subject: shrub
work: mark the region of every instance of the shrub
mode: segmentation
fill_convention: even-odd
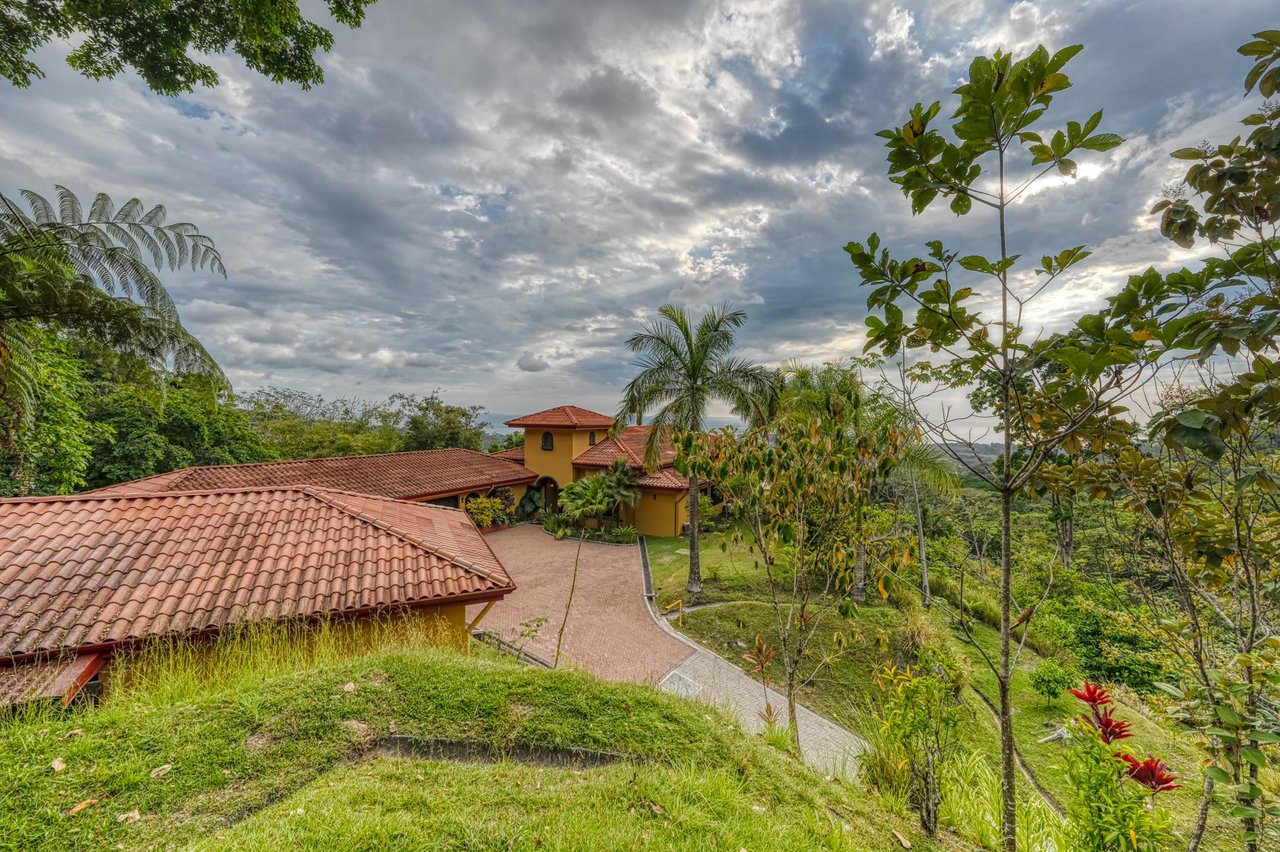
[[[515,519],[519,521],[528,521],[544,511],[544,500],[541,492],[531,488],[524,494],[515,510]]]
[[[1036,692],[1045,697],[1047,706],[1053,704],[1059,696],[1077,682],[1079,675],[1074,669],[1065,666],[1053,659],[1047,659],[1037,666],[1031,675],[1031,683]]]
[[[555,534],[568,529],[568,520],[563,514],[557,513],[551,513],[545,515],[543,519],[543,526],[547,533]]]
[[[466,501],[465,510],[478,527],[487,527],[497,523],[505,522],[507,518],[506,508],[503,501],[497,497],[475,497]]]

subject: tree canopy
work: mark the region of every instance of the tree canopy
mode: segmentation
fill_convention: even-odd
[[[132,0],[90,3],[83,0],[20,0],[4,3],[0,16],[0,75],[22,88],[45,74],[31,57],[39,47],[53,40],[82,39],[67,57],[68,65],[94,80],[113,77],[132,68],[152,90],[174,96],[201,86],[216,86],[219,78],[212,66],[195,57],[232,52],[250,68],[277,82],[296,82],[305,90],[324,81],[324,73],[315,55],[333,48],[333,32],[306,17],[296,0],[269,3],[228,0]],[[326,0],[325,6],[335,22],[353,28],[359,27],[372,0]]]

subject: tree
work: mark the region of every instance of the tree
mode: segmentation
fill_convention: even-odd
[[[402,414],[389,403],[374,403],[356,399],[327,400],[319,395],[285,388],[271,387],[258,390],[242,398],[240,403],[248,413],[252,427],[283,459],[315,458],[395,452],[404,450],[404,437],[400,428]]]
[[[485,410],[479,406],[462,407],[445,403],[437,390],[422,398],[415,395],[395,394],[388,401],[397,407],[403,420],[401,428],[404,435],[403,450],[423,450],[453,448],[461,448],[480,451],[483,447],[485,423],[479,419]]]
[[[499,440],[490,443],[487,449],[488,452],[493,453],[525,446],[525,435],[523,431],[515,431],[507,434]]]
[[[662,441],[669,435],[703,431],[709,405],[716,401],[728,403],[741,416],[750,416],[768,408],[775,391],[775,375],[747,361],[732,357],[736,331],[746,321],[746,313],[723,306],[709,310],[694,325],[684,307],[665,305],[659,309],[659,320],[627,340],[628,349],[636,354],[640,372],[626,385],[617,419],[619,425],[657,409],[650,419],[646,464],[656,466]],[[701,480],[691,472],[688,479],[690,554],[687,590],[692,597],[701,593],[698,502]]]
[[[1054,704],[1060,695],[1079,680],[1078,674],[1054,659],[1043,660],[1032,672],[1031,677],[1032,685],[1036,692],[1045,698],[1046,705]]]
[[[619,459],[596,475],[602,479],[607,497],[611,505],[608,515],[619,520],[622,507],[633,507],[640,501],[642,494],[639,484],[639,475],[625,460]]]
[[[140,360],[153,369],[204,373],[223,385],[226,379],[207,352],[181,325],[177,310],[154,270],[187,267],[224,274],[221,259],[211,239],[189,223],[165,224],[166,209],[159,205],[147,210],[139,199],[131,199],[117,210],[108,195],[98,194],[86,215],[76,195],[58,186],[58,208],[31,190],[21,193],[28,209],[0,193],[0,443],[12,448],[15,435],[32,421],[39,380],[35,356],[41,328],[53,328]]]
[[[317,51],[328,51],[334,43],[331,31],[304,17],[296,0],[268,3],[203,0],[199,2],[151,0],[111,3],[88,3],[77,0],[28,0],[6,4],[0,18],[0,74],[18,87],[26,87],[44,72],[29,58],[42,45],[54,39],[81,38],[68,57],[68,64],[90,79],[110,78],[131,67],[152,90],[169,96],[191,91],[196,85],[215,86],[220,79],[211,66],[192,57],[234,51],[251,68],[276,82],[293,81],[308,89],[324,80],[324,73],[314,58]],[[351,28],[359,27],[372,0],[325,0],[333,20]]]
[[[86,478],[90,486],[99,487],[195,465],[235,464],[275,460],[276,453],[251,426],[247,413],[237,407],[225,393],[204,383],[200,377],[183,376],[171,381],[166,389],[156,390],[126,386],[111,389],[86,406],[91,419],[105,429],[92,441],[93,453]]]
[[[89,469],[94,442],[108,431],[104,425],[90,420],[84,409],[94,390],[84,375],[84,364],[73,356],[70,342],[47,328],[32,331],[34,367],[41,380],[35,389],[33,404],[34,413],[29,425],[15,436],[15,446],[7,453],[0,446],[0,496],[20,496],[70,493],[84,486]]]
[[[788,409],[789,396],[781,397],[780,415],[771,423],[750,428],[741,435],[728,428],[715,434],[690,431],[681,434],[677,467],[686,473],[732,484],[734,536],[752,549],[764,574],[777,633],[777,645],[793,741],[799,746],[795,694],[826,667],[829,658],[804,671],[815,636],[829,628],[829,614],[850,612],[848,597],[866,552],[860,546],[863,529],[855,523],[873,485],[887,477],[901,456],[905,436],[890,423],[878,429],[852,427],[863,420],[860,410],[866,402],[857,384],[845,384],[820,404],[808,397],[795,409]]]
[[[994,214],[995,254],[962,256],[933,239],[926,258],[893,259],[876,234],[845,247],[868,289],[867,347],[890,358],[904,350],[924,350],[945,357],[937,367],[925,361],[912,367],[911,376],[935,387],[981,391],[989,385],[990,414],[1002,436],[1001,454],[994,471],[980,463],[967,422],[923,414],[914,393],[908,396],[922,429],[968,470],[991,485],[1000,497],[1000,651],[998,660],[985,658],[999,682],[1003,847],[1016,850],[1016,777],[1010,688],[1017,649],[1013,642],[1012,504],[1051,455],[1080,449],[1083,434],[1104,444],[1124,398],[1143,383],[1162,355],[1186,327],[1187,317],[1155,313],[1168,305],[1169,285],[1158,275],[1135,277],[1102,311],[1079,319],[1068,333],[1044,338],[1029,336],[1023,324],[1023,310],[1047,287],[1090,255],[1081,245],[1042,256],[1033,285],[1020,288],[1011,274],[1027,253],[1010,250],[1009,207],[1049,172],[1075,176],[1077,152],[1106,151],[1122,143],[1118,135],[1098,132],[1101,110],[1082,124],[1073,121],[1046,137],[1036,130],[1057,94],[1071,85],[1062,68],[1082,47],[1072,46],[1051,54],[1041,46],[1021,60],[1000,52],[971,62],[968,80],[954,91],[960,100],[952,121],[953,141],[930,125],[940,113],[940,103],[914,105],[904,125],[879,132],[886,141],[890,174],[918,214],[942,198],[958,216],[980,209]],[[971,307],[980,296],[1000,307],[998,317],[990,319]],[[1035,371],[1044,357],[1063,367],[1060,371]]]

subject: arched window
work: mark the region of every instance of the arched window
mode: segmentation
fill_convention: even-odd
[[[552,451],[554,448],[554,435],[550,432],[543,432],[541,440],[541,449],[544,451]]]
[[[597,441],[596,433],[592,430],[589,434],[589,446],[594,446]]]

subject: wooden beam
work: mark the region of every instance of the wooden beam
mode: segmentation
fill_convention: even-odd
[[[492,600],[487,603],[467,627],[466,632],[468,636],[471,636],[477,626],[485,617],[493,607],[497,600]]]

